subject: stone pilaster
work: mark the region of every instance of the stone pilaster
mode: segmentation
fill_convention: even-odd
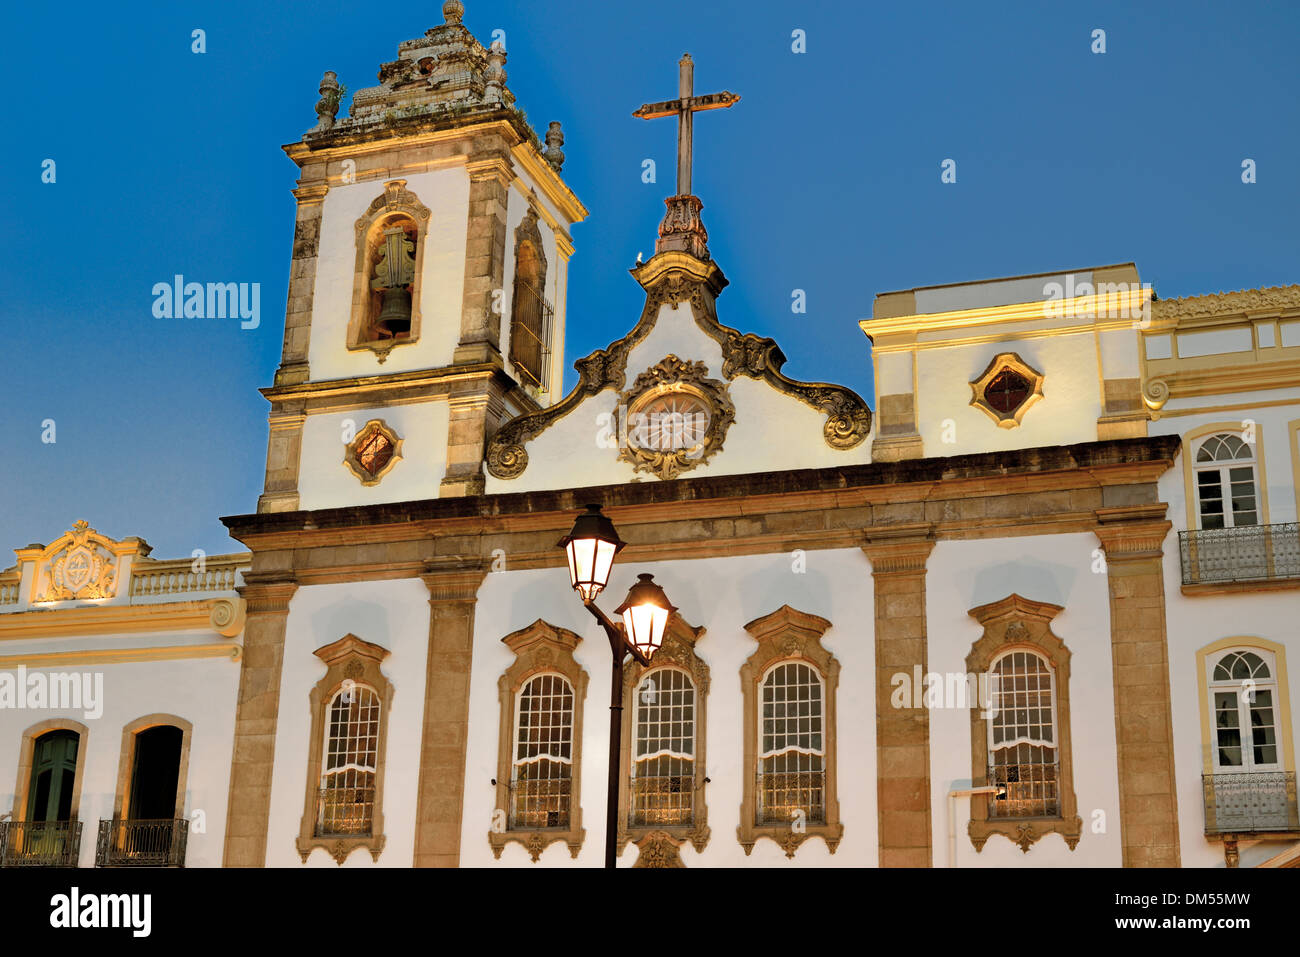
[[[504,409],[503,397],[499,384],[487,381],[484,392],[454,395],[449,398],[449,422],[446,473],[440,484],[440,495],[444,497],[482,495],[485,489],[483,465],[487,439],[501,419]]]
[[[1099,508],[1097,534],[1105,551],[1109,592],[1122,851],[1122,864],[1127,867],[1179,867],[1180,861],[1163,572],[1163,541],[1172,525],[1165,517],[1165,504]]]
[[[300,401],[286,406],[274,407],[269,416],[268,448],[264,491],[258,501],[258,512],[295,511],[299,506],[298,479],[299,475],[303,428],[307,416]]]
[[[893,708],[891,676],[901,673],[911,678],[917,665],[925,673],[928,663],[926,619],[926,561],[935,544],[931,525],[915,525],[868,530],[864,551],[871,562],[875,596],[875,660],[879,862],[881,867],[923,867],[932,865],[932,830],[930,784],[930,722],[927,708]]]
[[[485,577],[486,568],[480,565],[468,568],[458,562],[443,569],[430,565],[422,579],[429,588],[431,607],[413,866],[420,867],[458,867],[464,792],[474,617],[477,592]]]
[[[310,377],[308,357],[319,241],[324,198],[328,191],[327,182],[304,182],[310,177],[325,176],[322,166],[304,167],[300,186],[293,191],[298,200],[281,363],[274,380],[277,386],[306,382]]]
[[[501,313],[494,309],[494,291],[503,290],[506,249],[508,192],[514,174],[507,151],[476,154],[466,165],[470,179],[468,225],[460,339],[452,359],[457,365],[501,361]]]
[[[223,864],[228,867],[265,867],[271,791],[286,624],[290,601],[298,583],[285,573],[248,573],[240,590],[247,604],[239,694],[237,702]]]

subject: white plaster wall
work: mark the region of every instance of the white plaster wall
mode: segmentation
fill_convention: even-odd
[[[874,708],[874,595],[868,562],[859,549],[806,552],[806,573],[796,574],[788,554],[616,566],[610,586],[598,602],[609,610],[617,606],[639,572],[652,572],[688,623],[708,629],[695,648],[712,670],[707,717],[707,799],[711,840],[701,855],[688,844],[680,850],[686,866],[874,866],[878,860]],[[834,624],[823,640],[842,665],[838,693],[838,790],[845,836],[833,856],[819,838],[805,842],[791,862],[774,842],[760,839],[747,859],[736,838],[742,794],[743,716],[739,670],[756,646],[743,625],[785,605],[827,618]],[[497,680],[515,659],[500,639],[540,618],[584,636],[574,656],[589,675],[582,741],[580,795],[586,836],[577,863],[598,868],[603,862],[611,663],[607,641],[569,587],[563,569],[491,573],[480,590],[476,615],[461,866],[534,866],[521,844],[510,842],[495,862],[488,839],[494,809],[500,710]],[[541,854],[539,866],[572,866],[567,846],[557,842]],[[619,866],[634,865],[637,851],[630,846],[619,859]]]
[[[928,457],[1028,448],[1057,446],[1095,441],[1101,408],[1096,346],[1092,331],[1078,334],[920,350],[918,357],[918,427]],[[986,414],[971,405],[971,382],[981,375],[995,355],[1013,351],[1045,376],[1042,398],[1027,411],[1019,428],[1001,428]],[[955,442],[944,443],[945,419],[954,421]]]
[[[437,398],[425,402],[309,415],[304,423],[299,475],[300,507],[304,510],[436,498],[440,495],[440,483],[445,474],[449,424],[449,408],[445,399]],[[401,457],[377,485],[365,486],[344,463],[346,446],[343,441],[345,421],[352,420],[352,434],[359,433],[370,419],[381,419],[402,438]]]
[[[459,337],[464,278],[468,216],[469,178],[463,166],[406,175],[407,186],[431,212],[422,261],[421,290],[421,329],[418,341],[393,348],[382,365],[373,350],[347,350],[347,328],[351,314],[356,253],[356,223],[374,199],[383,195],[383,180],[372,180],[331,187],[323,202],[308,359],[313,380],[398,373],[418,369],[436,368],[449,364]]]
[[[1052,623],[1052,629],[1071,652],[1070,698],[1073,783],[1085,830],[1074,852],[1058,834],[1045,835],[1025,854],[1013,843],[995,834],[977,854],[967,834],[970,798],[957,800],[956,867],[1049,867],[1120,866],[1122,859],[1107,578],[1092,571],[1093,553],[1100,543],[1092,533],[1025,537],[996,541],[944,541],[937,544],[927,563],[926,594],[929,671],[966,673],[965,659],[983,631],[967,610],[1017,593],[1026,598],[1061,605],[1064,609]],[[931,710],[931,791],[934,866],[948,864],[948,791],[969,786],[972,776],[970,715],[967,709],[943,708]],[[1105,832],[1093,833],[1094,811],[1105,813]]]
[[[383,809],[387,842],[377,864],[389,867],[412,866],[429,626],[428,588],[417,578],[391,581],[322,585],[299,588],[291,602],[287,622],[272,788],[267,856],[267,866],[303,866],[295,846],[303,815],[311,728],[309,696],[313,687],[324,675],[327,667],[312,652],[349,634],[391,650],[380,666],[394,687],[386,744]],[[352,852],[343,866],[354,867],[374,866],[371,855],[363,849]],[[337,866],[326,851],[317,848],[308,859],[308,866]]]
[[[869,439],[850,451],[837,451],[826,444],[823,431],[826,415],[794,398],[783,394],[761,381],[741,376],[728,383],[736,417],[727,434],[722,450],[687,474],[692,477],[862,464],[870,460]],[[486,492],[492,494],[572,487],[576,484],[593,485],[660,480],[647,472],[635,473],[630,463],[619,461],[609,426],[620,394],[608,388],[596,396],[590,397],[526,446],[530,464],[519,478],[503,481],[488,474]],[[684,360],[705,362],[709,377],[723,382],[721,346],[696,325],[687,303],[662,307],[652,330],[629,354],[625,388],[630,388],[638,375],[672,353]]]
[[[81,743],[86,752],[77,818],[83,823],[79,867],[94,867],[98,822],[113,817],[121,755],[123,727],[135,720],[153,713],[173,714],[193,724],[186,788],[185,815],[191,820],[186,867],[216,867],[222,864],[234,727],[234,704],[238,695],[240,664],[224,658],[97,665],[83,664],[27,670],[31,673],[90,673],[103,675],[103,708],[99,718],[88,717],[83,710],[45,709],[0,709],[0,785],[0,812],[14,810],[16,778],[23,735],[30,726],[54,718],[69,718],[89,728]],[[211,634],[152,634],[149,639],[91,636],[38,642],[13,642],[5,651],[11,655],[94,647],[132,647],[212,641]]]

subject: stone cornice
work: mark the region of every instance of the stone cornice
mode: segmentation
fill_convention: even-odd
[[[163,631],[214,631],[227,636],[237,635],[243,624],[243,603],[236,599],[214,598],[203,600],[127,605],[111,604],[53,609],[42,609],[0,615],[0,641],[8,640],[93,635],[129,634]]]
[[[446,602],[473,602],[489,570],[486,562],[467,562],[457,559],[440,561],[434,560],[425,564],[425,572],[419,576],[430,591],[430,604]]]
[[[1269,314],[1300,309],[1300,283],[1291,285],[1258,288],[1155,301],[1152,305],[1152,318],[1155,325],[1192,319],[1219,317],[1236,319],[1259,314]]]
[[[298,582],[289,573],[279,572],[249,572],[244,575],[244,585],[238,589],[247,604],[247,614],[250,616],[262,614],[287,614],[289,603],[298,587]]]

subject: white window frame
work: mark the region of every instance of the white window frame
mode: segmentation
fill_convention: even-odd
[[[1281,771],[1283,767],[1280,688],[1277,678],[1277,665],[1275,656],[1266,649],[1243,645],[1223,650],[1212,658],[1206,657],[1206,684],[1209,706],[1212,768],[1215,773],[1260,773]],[[1236,698],[1242,765],[1224,765],[1220,763],[1216,693],[1233,693]],[[1254,727],[1251,723],[1251,704],[1247,694],[1257,695],[1261,691],[1270,691],[1272,701],[1275,762],[1257,765],[1254,759]],[[1269,674],[1268,679],[1242,679],[1234,678],[1215,680],[1214,672],[1225,659],[1238,654],[1253,654],[1262,661]],[[1253,691],[1248,692],[1243,685],[1244,680],[1254,680]]]
[[[827,752],[828,730],[826,680],[820,669],[810,661],[799,658],[787,658],[776,661],[763,671],[758,682],[755,700],[757,712],[756,739],[755,745],[757,785],[755,795],[755,815],[758,822],[768,825],[776,822],[767,819],[763,802],[764,787],[763,780],[767,775],[764,769],[764,762],[769,758],[784,754],[795,753],[814,755],[821,759],[821,773],[823,777],[821,815],[827,814],[829,771]],[[805,749],[796,745],[769,751],[763,749],[765,734],[763,708],[766,683],[776,670],[787,665],[805,668],[815,676],[820,692],[818,700],[820,724],[821,749]]]
[[[1259,484],[1259,458],[1255,446],[1230,431],[1219,431],[1197,440],[1191,459],[1193,470],[1192,483],[1195,500],[1195,514],[1198,529],[1204,529],[1204,515],[1201,498],[1201,473],[1217,473],[1222,495],[1224,528],[1253,527],[1263,524],[1263,515]],[[1253,524],[1239,526],[1232,498],[1232,484],[1230,469],[1250,468],[1255,519]],[[1229,437],[1239,440],[1250,453],[1249,458],[1217,459],[1206,462],[1199,461],[1199,455],[1206,444],[1213,440]]]
[[[635,782],[642,762],[654,761],[666,757],[689,763],[689,773],[680,775],[688,789],[691,816],[693,820],[696,812],[696,798],[695,789],[700,700],[699,690],[693,676],[683,668],[664,664],[646,671],[637,682],[633,701],[629,763],[629,777]],[[689,752],[679,752],[668,749],[661,749],[646,755],[639,755],[641,721],[640,717],[641,705],[640,701],[646,682],[666,672],[673,672],[681,675],[690,691],[692,714]],[[633,799],[629,794],[627,813],[629,822],[635,810]],[[645,823],[631,826],[648,827]]]
[[[577,795],[574,789],[574,764],[573,757],[576,741],[577,691],[568,677],[557,671],[542,671],[531,675],[523,681],[514,696],[514,729],[511,743],[510,760],[511,773],[510,780],[511,795],[516,792],[519,782],[518,772],[521,766],[546,760],[567,766],[570,785],[568,820],[554,829],[571,828]],[[526,692],[535,681],[548,677],[558,680],[568,692],[572,703],[568,711],[569,753],[567,757],[550,753],[539,753],[523,760],[519,758],[522,724],[522,700]],[[515,824],[515,799],[512,795],[508,818],[510,827],[527,830],[537,828],[531,825]]]
[[[1052,661],[1046,655],[1035,649],[1024,646],[1010,646],[999,652],[990,662],[988,671],[991,687],[992,701],[997,704],[997,711],[989,715],[985,722],[987,738],[987,759],[990,773],[995,766],[995,755],[998,751],[1011,749],[1023,744],[1050,750],[1054,756],[1057,812],[1037,816],[1056,817],[1062,813],[1061,779],[1062,747],[1058,722],[1058,702],[1057,673]],[[1020,735],[1013,739],[994,742],[994,723],[997,715],[1003,711],[1001,698],[1002,694],[1015,694],[1015,689],[1002,690],[1000,679],[994,680],[1000,662],[1016,654],[1023,654],[1039,659],[1049,677],[1051,741]],[[1016,820],[1018,815],[997,815],[999,819]],[[996,807],[996,795],[990,795],[990,809]]]

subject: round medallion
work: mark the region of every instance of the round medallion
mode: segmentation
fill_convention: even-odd
[[[711,417],[710,406],[700,397],[686,390],[674,390],[650,397],[638,403],[629,413],[629,443],[640,449],[653,452],[693,452],[702,448],[707,440]]]
[[[93,561],[90,552],[84,546],[73,550],[68,553],[63,569],[64,586],[75,593],[85,587],[90,581],[93,568]]]

